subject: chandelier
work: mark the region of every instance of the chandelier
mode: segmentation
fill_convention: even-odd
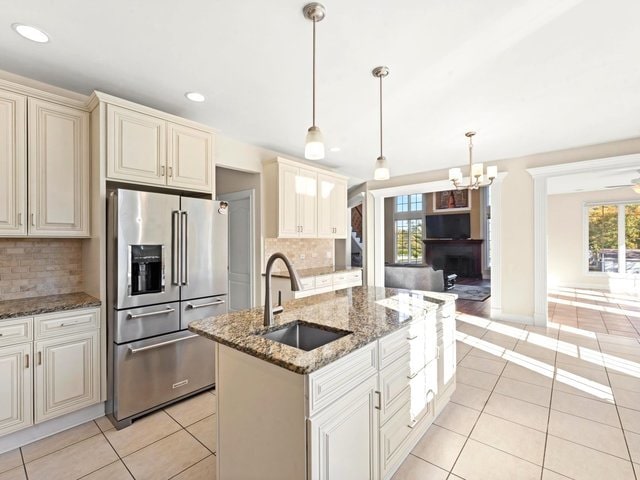
[[[487,166],[487,181],[484,180],[484,167],[482,163],[478,163],[474,164],[472,155],[473,149],[472,137],[477,133],[472,131],[465,134],[469,141],[469,178],[468,183],[462,183],[463,177],[461,168],[451,168],[449,171],[449,179],[453,184],[457,190],[470,189],[476,189],[491,185],[497,176],[497,166]]]

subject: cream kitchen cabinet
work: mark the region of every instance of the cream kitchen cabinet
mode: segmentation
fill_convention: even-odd
[[[1,90],[0,95],[0,186],[0,236],[81,237],[90,236],[89,207],[89,115],[85,110]]]
[[[89,185],[90,164],[89,143],[89,116],[88,112],[42,100],[30,98],[28,102],[29,110],[28,123],[29,149],[28,160],[29,182],[29,218],[28,234],[38,236],[89,236],[89,212],[90,208]]]
[[[32,409],[32,343],[27,343],[0,348],[0,435],[7,434],[27,427],[33,424]]]
[[[146,112],[136,110],[136,105],[125,101],[127,107],[110,103],[106,103],[107,159],[107,180],[169,187],[178,189],[212,193],[214,182],[214,138],[212,132],[189,125],[169,120],[169,115],[154,111],[155,115]],[[111,97],[110,101],[120,101]]]
[[[343,289],[360,286],[362,285],[362,269],[352,269],[333,273],[301,278],[301,290],[292,292],[290,279],[282,277],[272,277],[272,301],[277,302],[278,300],[285,301],[292,299],[296,299]]]
[[[325,174],[318,174],[318,237],[327,238],[347,238],[347,182],[343,178]]]
[[[7,91],[0,91],[0,236],[23,236],[27,234],[26,220],[27,212],[26,198],[27,186],[27,151],[26,138],[27,128],[26,119],[27,97]]]
[[[317,237],[317,214],[316,210],[317,194],[317,173],[311,170],[287,164],[279,164],[277,176],[278,186],[278,229],[277,236],[281,238],[292,237]]]

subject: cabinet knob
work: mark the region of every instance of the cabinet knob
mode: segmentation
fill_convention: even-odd
[[[165,175],[165,166],[161,166],[160,169],[160,176],[164,177]]]

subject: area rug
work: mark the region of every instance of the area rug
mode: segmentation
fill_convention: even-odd
[[[453,293],[457,294],[459,299],[477,301],[483,301],[490,297],[491,293],[490,287],[475,286],[465,285],[456,285],[447,293]]]

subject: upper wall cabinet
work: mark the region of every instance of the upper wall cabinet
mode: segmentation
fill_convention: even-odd
[[[19,235],[23,236],[27,234],[26,219],[27,214],[26,203],[27,182],[26,153],[26,111],[27,97],[5,91],[0,91],[0,235]]]
[[[264,166],[265,202],[265,217],[267,236],[274,238],[347,238],[347,183],[346,178],[330,172],[292,161],[279,158]]]
[[[0,89],[0,236],[85,237],[90,235],[89,212],[89,116],[86,111],[59,103],[31,97]]]
[[[30,98],[28,123],[29,141],[28,169],[29,173],[29,234],[40,236],[89,236],[89,158],[89,113],[69,107]]]
[[[153,185],[209,193],[213,193],[214,179],[214,134],[204,128],[199,128],[186,120],[181,124],[178,118],[109,96],[106,100],[107,163],[106,179],[137,184]]]

